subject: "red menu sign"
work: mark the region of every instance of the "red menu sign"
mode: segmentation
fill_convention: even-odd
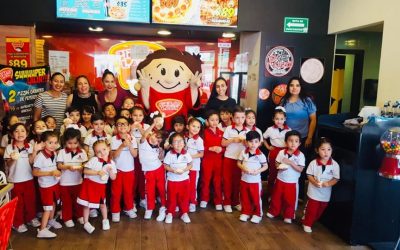
[[[27,38],[6,37],[6,63],[10,66],[17,67],[21,67],[25,68],[30,66],[30,40],[31,39]]]

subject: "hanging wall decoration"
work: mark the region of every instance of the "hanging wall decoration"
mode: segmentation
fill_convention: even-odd
[[[269,49],[265,59],[265,76],[270,76],[281,77],[286,75],[290,72],[293,67],[294,63],[293,48],[290,48],[282,46],[277,46]]]
[[[312,84],[318,83],[322,78],[324,74],[324,65],[322,59],[314,58],[303,58],[300,70],[300,75],[303,80],[307,83]]]

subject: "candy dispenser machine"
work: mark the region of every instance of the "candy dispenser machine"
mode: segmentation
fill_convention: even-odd
[[[385,152],[385,156],[382,161],[380,168],[378,172],[380,176],[384,177],[389,179],[400,180],[400,127],[394,127],[385,131],[381,137],[380,141],[382,148]]]

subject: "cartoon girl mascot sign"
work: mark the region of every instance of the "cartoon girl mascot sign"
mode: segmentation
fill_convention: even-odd
[[[135,86],[136,90],[140,88],[139,97],[145,107],[149,112],[153,112],[157,110],[165,115],[165,127],[168,131],[171,126],[171,120],[176,115],[186,115],[190,109],[196,107],[199,103],[199,89],[201,81],[201,64],[200,55],[192,55],[187,52],[182,52],[174,48],[168,48],[165,50],[158,50],[153,53],[148,55],[146,59],[139,64],[137,68],[137,76],[140,86]]]

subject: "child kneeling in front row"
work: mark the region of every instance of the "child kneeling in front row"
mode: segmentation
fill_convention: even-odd
[[[261,194],[262,190],[261,177],[260,173],[267,170],[268,166],[266,158],[264,154],[259,149],[261,142],[261,137],[258,131],[249,131],[246,135],[246,140],[247,148],[240,153],[237,165],[242,171],[240,189],[240,199],[242,208],[241,211],[240,220],[246,222],[251,216],[251,222],[258,224],[262,218],[262,207]]]
[[[307,194],[308,198],[302,223],[304,231],[308,233],[312,232],[311,226],[318,220],[328,205],[331,195],[332,187],[340,180],[340,169],[338,163],[331,158],[332,152],[332,146],[331,141],[327,138],[321,138],[317,145],[316,150],[318,155],[317,159],[313,160],[309,165],[306,172],[308,177],[309,182]]]
[[[78,203],[83,206],[84,229],[90,234],[96,229],[89,223],[89,208],[100,208],[103,219],[102,222],[102,226],[103,230],[110,230],[110,224],[107,217],[106,194],[106,186],[108,179],[115,180],[117,172],[115,164],[110,155],[110,148],[105,140],[99,140],[94,143],[93,147],[96,157],[91,158],[83,170],[84,178],[80,194],[77,200]]]
[[[299,150],[301,134],[295,130],[293,130],[286,133],[285,140],[287,147],[279,152],[276,158],[276,164],[278,171],[277,178],[272,193],[270,206],[266,217],[273,218],[279,215],[282,209],[283,211],[284,222],[290,224],[295,217],[295,211],[297,202],[298,184],[298,180],[305,165],[305,158],[303,153]]]

